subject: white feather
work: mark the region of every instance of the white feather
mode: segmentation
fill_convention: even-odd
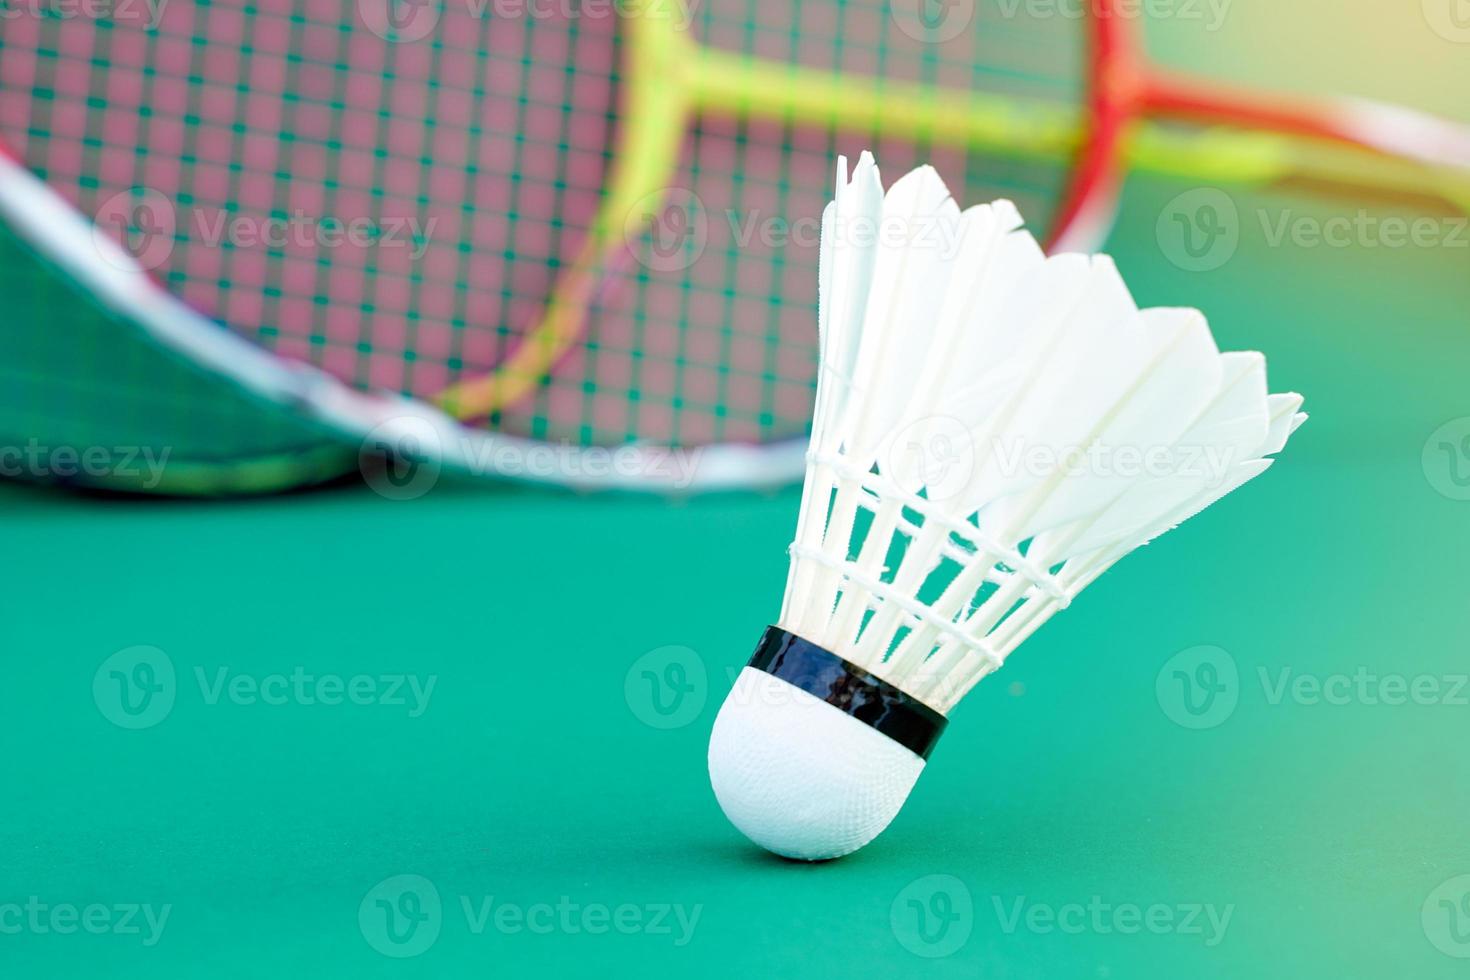
[[[936,171],[925,166],[900,179],[884,198],[878,234],[879,239],[853,380],[853,391],[859,410],[853,413],[846,451],[855,459],[876,458],[884,436],[891,432],[913,397],[912,379],[917,375],[934,340],[954,261],[937,242],[944,229],[954,230],[959,224],[959,210]]]
[[[1264,358],[1258,353],[1219,353],[1203,315],[1188,309],[1138,310],[1115,265],[1103,256],[1043,255],[1009,201],[960,211],[935,171],[924,167],[902,178],[884,197],[872,157],[864,155],[825,216],[819,316],[823,364],[809,472],[782,624],[946,712],[980,678],[1113,562],[1262,473],[1302,420],[1300,395],[1268,395]],[[963,479],[943,495],[920,454],[937,434],[957,433],[968,451]],[[855,233],[863,222],[884,232],[869,238]]]
[[[835,451],[841,424],[851,400],[856,362],[859,354],[877,250],[874,239],[852,232],[856,228],[876,226],[881,217],[882,191],[878,171],[871,154],[863,153],[848,185],[839,189],[830,233],[824,226],[824,248],[829,249],[831,274],[822,308],[828,310],[821,334],[821,376],[830,383],[824,386],[825,399],[818,403],[814,417],[814,428],[822,432],[822,450]]]

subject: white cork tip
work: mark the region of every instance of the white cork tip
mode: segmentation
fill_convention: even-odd
[[[745,667],[714,722],[709,751],[709,768],[713,790],[726,816],[748,838],[765,849],[788,858],[811,861],[836,858],[859,850],[884,830],[902,807],[925,764],[918,755],[843,711],[759,669]]]

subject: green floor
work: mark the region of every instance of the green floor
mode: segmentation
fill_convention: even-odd
[[[1239,194],[1240,249],[1220,268],[1190,272],[1155,222],[1191,185],[1133,185],[1113,250],[1142,303],[1202,305],[1224,347],[1267,350],[1276,389],[1301,389],[1313,418],[1269,475],[1110,572],[959,708],[911,801],[886,835],[858,855],[821,867],[782,863],[747,845],[718,812],[703,769],[708,728],[728,684],[779,607],[796,495],[728,496],[680,502],[445,484],[416,502],[388,502],[360,485],[245,503],[153,502],[60,494],[0,483],[6,683],[0,685],[0,976],[129,978],[605,975],[1064,978],[1463,977],[1470,952],[1470,774],[1466,588],[1470,581],[1470,370],[1470,248],[1272,245],[1268,227],[1356,213],[1318,199]]]
[[[1470,547],[1469,505],[1434,494],[1415,454],[1355,464],[1304,451],[1292,465],[1117,569],[964,704],[911,802],[889,833],[861,854],[823,867],[784,864],[747,845],[722,819],[703,774],[707,730],[724,689],[778,603],[793,497],[708,499],[680,505],[448,488],[407,506],[355,489],[227,506],[120,503],[3,489],[12,576],[7,683],[0,691],[6,741],[0,903],[109,907],[104,935],[62,934],[65,918],[0,936],[6,976],[526,976],[538,970],[728,976],[900,975],[928,953],[943,976],[1461,976],[1421,926],[1421,908],[1439,884],[1470,870],[1464,690],[1464,555]],[[1352,673],[1436,677],[1442,703],[1382,705],[1356,693],[1342,707],[1278,692],[1282,679]],[[176,675],[133,731],[114,684],[93,685],[108,656],[139,644],[159,649]],[[1240,678],[1196,728],[1171,684],[1177,651],[1218,645]],[[430,881],[443,911],[392,933],[371,889],[401,874]],[[681,693],[644,685],[670,657],[687,668]],[[669,644],[689,648],[653,663],[639,658]],[[277,692],[270,677],[311,679]]]

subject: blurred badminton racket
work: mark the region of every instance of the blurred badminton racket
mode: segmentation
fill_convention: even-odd
[[[1311,181],[1338,188],[1470,202],[1470,139],[1463,128],[1413,112],[1346,100],[1315,102],[1245,96],[1150,66],[1119,3],[1101,0],[1085,22],[919,2],[708,0],[692,12],[673,0],[496,14],[490,2],[171,2],[95,18],[12,17],[0,42],[0,266],[13,318],[0,347],[0,444],[30,446],[42,459],[28,475],[177,493],[240,493],[308,484],[353,469],[360,446],[471,472],[581,486],[694,489],[775,484],[799,477],[814,368],[815,239],[798,232],[816,227],[835,154],[874,146],[890,169],[931,158],[967,200],[1006,195],[1048,220],[1058,247],[1085,248],[1107,232],[1124,174],[1134,169],[1232,185]],[[96,454],[97,466],[57,466],[55,447]]]

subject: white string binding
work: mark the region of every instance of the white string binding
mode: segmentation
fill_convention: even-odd
[[[811,452],[807,457],[809,463],[830,467],[839,478],[858,483],[860,488],[873,496],[873,500],[859,499],[862,505],[872,511],[875,500],[894,499],[923,517],[926,527],[931,521],[941,529],[964,539],[977,550],[997,555],[999,562],[1014,570],[1039,591],[1055,601],[1060,609],[1066,609],[1076,595],[1047,570],[1037,566],[1017,549],[1001,545],[984,535],[975,525],[935,512],[933,502],[907,492],[886,474],[862,469],[842,455]],[[900,528],[912,537],[922,529],[904,518],[899,519]]]
[[[968,634],[958,625],[935,614],[929,607],[898,591],[890,584],[861,573],[851,560],[834,558],[821,551],[793,543],[788,550],[795,558],[814,561],[830,569],[838,571],[842,576],[885,602],[891,602],[916,621],[932,628],[965,647],[998,669],[1003,662],[1003,658],[995,652],[985,639]]]

